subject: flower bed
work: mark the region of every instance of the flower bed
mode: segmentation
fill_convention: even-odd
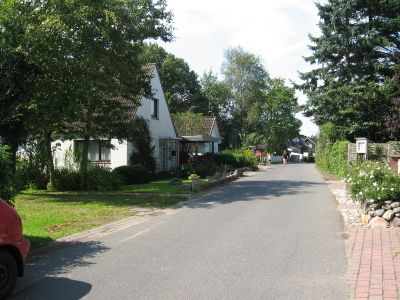
[[[354,165],[350,168],[346,177],[347,188],[353,200],[360,203],[362,208],[362,214],[364,214],[365,223],[374,220],[373,223],[379,222],[385,226],[391,225],[396,226],[400,225],[400,176],[392,172],[390,167],[381,162],[364,161]]]

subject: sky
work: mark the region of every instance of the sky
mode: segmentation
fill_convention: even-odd
[[[319,20],[315,0],[248,0],[244,1],[230,0],[167,0],[168,7],[174,14],[174,29],[175,41],[162,45],[167,51],[185,60],[194,71],[200,76],[211,70],[219,74],[224,58],[224,51],[230,48],[239,46],[248,51],[261,57],[265,66],[271,77],[278,77],[286,79],[287,84],[291,81],[299,82],[298,71],[307,71],[312,68],[301,58],[310,54],[308,47],[309,43],[308,34],[319,35],[319,30],[317,25]],[[309,136],[317,133],[318,127],[299,113],[297,117],[303,122],[301,133]],[[297,96],[301,105],[306,101],[306,97],[298,91]]]

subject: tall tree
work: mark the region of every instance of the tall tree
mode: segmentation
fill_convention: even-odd
[[[246,135],[256,131],[261,112],[260,108],[260,104],[265,96],[266,85],[266,81],[269,77],[268,73],[265,69],[259,57],[239,47],[230,49],[225,52],[225,61],[222,66],[223,81],[229,88],[231,92],[231,97],[228,104],[229,111],[227,113],[230,127],[233,133],[230,137],[229,145],[236,148],[241,146],[246,137]]]
[[[312,55],[306,58],[307,62],[317,66],[314,70],[301,74],[304,83],[298,87],[306,93],[309,99],[305,107],[306,115],[314,117],[315,121],[319,125],[329,122],[336,126],[341,126],[346,138],[353,138],[358,135],[364,135],[372,139],[386,139],[383,115],[375,110],[378,106],[382,111],[388,110],[393,93],[393,82],[389,80],[393,75],[396,55],[399,51],[400,43],[399,29],[400,25],[400,2],[396,0],[375,0],[371,1],[357,0],[329,0],[323,4],[317,4],[321,20],[319,26],[322,34],[318,37],[310,36]],[[345,118],[347,123],[342,123]]]
[[[231,136],[233,132],[230,127],[231,114],[229,113],[234,109],[230,106],[232,103],[232,96],[231,91],[229,87],[225,82],[218,80],[217,75],[212,73],[213,72],[209,72],[204,74],[201,80],[202,93],[208,101],[208,108],[209,114],[216,117],[218,122],[220,132],[223,137],[222,144],[223,147],[228,147],[231,140]]]
[[[11,169],[15,169],[15,155],[19,146],[23,141],[27,135],[26,122],[28,110],[28,106],[32,82],[38,71],[27,59],[22,45],[27,26],[28,17],[32,12],[35,6],[19,1],[0,1],[0,101],[0,137],[3,143],[10,146],[12,167]]]
[[[267,84],[266,98],[262,106],[261,124],[259,132],[264,138],[265,143],[269,152],[280,152],[287,148],[288,142],[299,135],[299,130],[302,122],[294,116],[299,110],[294,88],[285,86],[284,79],[268,79]]]
[[[32,62],[38,71],[34,81],[28,107],[32,112],[29,122],[44,136],[47,144],[49,170],[53,169],[50,145],[54,132],[65,130],[62,125],[68,124],[68,134],[85,138],[81,166],[81,184],[84,189],[87,181],[88,146],[90,138],[115,136],[120,137],[127,134],[124,130],[126,126],[127,112],[139,99],[138,95],[151,95],[149,81],[144,72],[140,58],[144,41],[148,39],[160,39],[167,41],[171,39],[171,13],[167,11],[165,1],[139,0],[107,0],[91,1],[71,0],[33,1],[11,0],[7,2],[17,17],[25,18],[24,12],[20,8],[33,7],[30,18],[21,29],[21,42],[14,47],[24,54],[25,61]],[[16,32],[7,32],[10,36]],[[9,52],[16,51],[12,47]],[[23,86],[30,82],[24,81]]]
[[[194,112],[207,114],[208,105],[207,100],[202,94],[198,76],[183,59],[177,57],[167,52],[161,47],[155,44],[145,44],[143,57],[144,63],[155,63],[159,71],[164,91],[171,113],[185,112],[189,110]]]

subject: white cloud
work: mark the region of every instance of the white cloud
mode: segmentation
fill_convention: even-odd
[[[229,48],[239,46],[258,55],[262,58],[267,69],[271,76],[284,78],[290,80],[298,81],[298,71],[305,71],[311,69],[301,57],[310,54],[307,45],[309,45],[308,34],[318,34],[318,19],[317,10],[313,0],[251,0],[243,1],[221,0],[204,0],[200,1],[188,0],[169,0],[168,5],[175,15],[174,20],[175,34],[176,38],[174,42],[164,45],[165,49],[186,60],[193,69],[200,75],[211,69],[215,72],[219,72],[223,59],[223,51]],[[316,125],[312,126],[311,121],[303,121],[302,133],[312,134],[316,132]],[[305,99],[301,98],[299,102],[304,103]]]

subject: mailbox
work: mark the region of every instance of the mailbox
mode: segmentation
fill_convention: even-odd
[[[362,154],[364,157],[365,158],[367,157],[368,149],[368,142],[367,138],[356,138],[356,153],[358,154]]]

